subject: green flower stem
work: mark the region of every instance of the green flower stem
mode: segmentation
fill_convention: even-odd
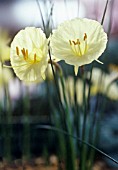
[[[62,70],[60,66],[51,59],[51,54],[49,49],[49,56],[50,60],[48,61],[51,65],[54,78],[55,85],[58,99],[59,103],[60,113],[62,125],[63,128],[66,129],[66,125],[65,114],[66,116],[65,110],[62,103],[59,90],[58,79],[56,76],[53,66],[55,66],[56,69],[59,70],[59,74],[61,75],[62,74]]]
[[[8,87],[5,83],[4,89],[5,95],[4,103],[5,109],[4,107],[3,123],[2,127],[3,137],[3,157],[6,162],[10,162],[12,159],[12,150],[11,152],[12,146],[11,148],[12,144],[11,142],[12,138],[12,115],[11,102],[8,89]]]
[[[65,136],[63,134],[59,133],[58,134],[59,145],[58,154],[60,162],[65,160],[66,154],[66,149],[65,144],[66,146],[65,140]],[[59,130],[61,125],[56,126],[59,127]],[[61,168],[61,167],[60,166],[60,168]]]
[[[38,0],[36,0],[39,10],[42,22],[44,31],[45,34],[46,32],[46,28],[43,16],[41,9],[40,4]]]
[[[90,110],[90,99],[91,89],[91,85],[92,73],[94,64],[92,63],[91,69],[90,70],[89,85],[88,93],[87,102],[87,111],[89,115],[90,119],[88,120],[91,120],[91,115],[89,114]],[[88,159],[88,163],[90,164],[86,165],[90,167],[90,169],[88,167],[88,170],[90,170],[92,166],[93,164],[94,157],[95,155],[94,156],[95,150],[91,149],[90,148],[90,153],[91,153]],[[90,127],[89,134],[89,142],[91,143],[94,137],[93,136],[91,133],[91,130],[94,129],[94,125],[93,124],[91,125],[92,129]],[[96,117],[92,118],[95,119],[95,118]],[[95,114],[94,115],[95,117]]]
[[[22,152],[23,156],[23,161],[25,161],[29,160],[31,155],[30,150],[30,124],[29,120],[30,122],[29,118],[30,108],[30,104],[28,92],[28,89],[26,89],[27,91],[27,93],[23,100],[24,107],[23,110],[23,119],[24,117],[23,122],[23,148]],[[26,88],[28,88],[27,86]]]
[[[49,63],[51,64],[54,77],[56,87],[59,100],[60,103],[63,110],[62,115],[62,119],[64,123],[64,129],[68,132],[71,130],[69,129],[71,126],[69,118],[69,109],[65,93],[65,90],[63,78],[63,73],[61,68],[58,63],[55,62],[51,60],[51,55],[49,50],[49,54],[50,58]],[[72,139],[69,137],[65,137],[66,154],[65,156],[66,160],[65,159],[66,163],[66,169],[70,170],[74,170],[75,168],[75,160]],[[53,67],[53,65],[54,65],[57,71],[57,72],[59,75],[62,86],[63,93],[64,97],[65,106],[64,107],[61,101],[58,85],[58,84],[55,74]]]
[[[71,170],[75,170],[75,156],[74,149],[72,141],[72,138],[68,137],[70,136],[65,136],[66,144],[66,169]]]
[[[71,170],[75,170],[75,161],[74,146],[72,140],[73,139],[68,136],[65,136],[66,152],[66,169]],[[64,97],[65,106],[66,108],[65,107],[66,112],[66,116],[65,118],[67,121],[66,120],[67,124],[66,122],[67,128],[66,126],[66,131],[70,133],[72,130],[72,126],[70,120],[70,115],[69,108],[66,97],[65,91],[64,80],[62,75],[61,74],[60,78],[62,86],[62,89]]]
[[[72,138],[71,138],[67,136],[65,136],[65,142],[66,150],[65,161],[66,165],[66,169],[70,170],[74,169],[72,170],[75,170],[75,158],[74,149],[73,145]],[[68,104],[65,92],[65,87],[64,80],[62,72],[63,74],[62,70],[60,75],[59,73],[60,77],[60,80],[61,82],[63,95],[64,99],[65,113],[66,113],[64,117],[66,125],[65,129],[67,132],[71,132],[72,130],[72,126],[70,120],[70,113]]]
[[[3,159],[8,162],[10,162],[12,158],[11,149],[12,144],[11,146],[12,129],[12,113],[11,102],[8,89],[8,84],[5,84],[4,80],[4,76],[2,79],[4,86],[3,85],[4,91],[4,107],[3,111],[2,120],[1,131],[3,135]]]
[[[84,115],[84,117],[82,129],[82,140],[85,140],[86,138],[86,127],[87,113],[87,109],[86,96],[85,97],[86,91],[86,78],[85,73],[83,77],[84,82],[83,93],[83,97],[84,109],[83,107],[84,111],[83,109]],[[82,143],[81,149],[80,152],[81,152],[80,155],[80,170],[85,170],[86,168],[87,153],[87,146]]]
[[[87,111],[89,114],[90,108],[90,99],[91,89],[91,85],[92,73],[94,64],[92,62],[92,65],[90,71],[89,84],[88,94],[87,101]]]
[[[109,0],[107,0],[106,3],[103,14],[101,22],[101,25],[103,25],[104,20],[107,8]]]
[[[80,109],[77,102],[77,98],[76,87],[76,81],[74,78],[74,124],[77,136],[80,137],[80,110],[78,109]],[[81,143],[77,142],[77,147],[80,151],[80,144]]]
[[[99,138],[100,126],[100,120],[102,119],[103,113],[104,112],[100,112],[98,119],[97,121],[96,119],[96,122],[95,126],[96,124],[95,136],[92,135],[93,133],[93,131],[91,131],[92,138],[92,141],[88,141],[92,143],[92,145],[96,146],[98,142]],[[95,154],[95,150],[91,148],[89,156],[90,159],[89,160],[88,170],[91,170],[92,168],[92,167],[94,160]]]
[[[112,17],[113,13],[113,9],[114,5],[114,0],[113,0],[109,3],[112,5],[110,5],[109,18],[108,28],[107,33],[108,37],[110,37],[111,30],[113,19],[112,20],[113,16]],[[110,41],[108,41],[107,44],[106,52],[108,49],[109,43]]]
[[[9,162],[10,162],[12,158],[11,149],[12,144],[11,146],[12,130],[12,115],[11,100],[9,95],[8,86],[9,85],[4,82],[4,77],[2,77],[3,84],[4,98],[4,104],[3,113],[1,115],[1,122],[2,120],[1,127],[1,131],[3,139],[3,157],[4,161]],[[2,73],[1,74],[3,73],[3,65],[1,65],[2,69],[1,68]],[[0,58],[1,62],[3,61]]]
[[[41,8],[40,1],[41,0],[36,0],[37,4],[37,5],[39,9],[40,14],[43,27],[44,31],[44,34],[45,32],[47,39],[50,35],[51,31],[52,33],[53,18],[52,20],[53,10],[53,6],[54,6],[53,2],[49,1],[49,2],[51,6],[49,15],[47,11],[47,13],[46,12],[48,9],[45,9],[45,15],[46,13],[47,15],[47,17],[45,21],[43,15]],[[45,2],[44,0],[44,4],[45,6]]]
[[[69,108],[66,97],[65,90],[65,88],[63,76],[61,73],[60,80],[61,82],[63,95],[64,99],[64,102],[65,106],[64,104],[65,108],[66,115],[65,116],[65,120],[67,120],[66,123],[66,130],[68,131],[70,126],[67,125],[67,122],[69,122]],[[67,128],[67,126],[68,126],[68,127]]]
[[[100,96],[98,93],[96,101],[95,110],[93,112],[93,116],[90,117],[92,117],[91,120],[92,118],[91,124],[89,130],[89,142],[96,146],[97,143],[95,142],[97,142],[96,137],[98,137],[98,135],[97,130],[99,125],[97,124],[100,122],[100,118],[98,121],[96,116],[99,105]],[[95,153],[95,152],[91,147],[89,157],[88,170],[91,170],[94,159]],[[103,72],[101,72],[101,77],[99,78],[98,85],[102,82],[103,76]],[[96,130],[94,133],[94,129],[96,128]],[[95,132],[95,137],[94,135]]]
[[[88,166],[88,170],[92,170],[93,165],[94,161],[95,154],[95,150],[91,148],[90,150],[89,159]],[[99,136],[98,138],[99,134],[98,135],[100,128],[99,130],[99,125],[95,125],[97,126],[96,130],[95,134],[96,133],[95,137],[92,142],[92,145],[96,146],[96,145],[98,141]],[[93,138],[93,137],[92,136],[92,138]]]
[[[50,91],[49,88],[49,81],[47,77],[45,81],[46,83],[46,90],[48,98],[47,98],[49,106],[49,111],[50,109],[53,104],[51,97]],[[52,122],[51,113],[49,112],[48,116],[49,114],[49,122],[51,123]],[[53,108],[53,107],[52,106],[52,108]]]

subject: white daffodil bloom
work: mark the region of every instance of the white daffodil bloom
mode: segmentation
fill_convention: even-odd
[[[78,68],[78,67],[83,65],[88,64],[95,60],[99,62],[98,58],[99,58],[104,51],[106,47],[107,41],[107,35],[104,31],[103,28],[100,23],[94,20],[83,18],[85,19],[76,18],[65,22],[59,25],[57,29],[53,31],[52,37],[50,39],[50,44],[52,51],[52,55],[61,60],[65,60],[65,62],[71,65],[74,65],[75,70],[75,74],[77,74]]]
[[[10,59],[10,47],[8,45],[10,41],[9,35],[7,31],[5,29],[1,28],[0,29],[0,61],[3,62]]]
[[[7,68],[2,67],[2,63],[0,61],[0,88],[2,88],[6,85],[12,80],[13,80],[13,74],[11,70]]]
[[[45,71],[47,67],[48,61],[48,40],[47,40],[45,35],[41,29],[39,28],[32,27],[28,27],[23,30],[19,31],[12,41],[11,46],[10,58],[13,69],[19,79],[24,81],[27,82],[39,82],[45,79]]]
[[[117,83],[113,82],[115,83],[111,84],[107,91],[106,96],[112,100],[114,100],[118,101],[118,87]]]

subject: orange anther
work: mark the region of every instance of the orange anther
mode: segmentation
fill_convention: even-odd
[[[27,60],[28,58],[28,50],[26,48],[25,56]]]
[[[36,52],[34,55],[34,62],[36,62]]]
[[[74,45],[80,45],[80,42],[78,38],[76,42],[74,41],[72,41]]]
[[[84,33],[84,42],[87,38],[87,35],[88,34]]]
[[[19,49],[20,48],[16,47],[16,53],[19,57]]]
[[[80,44],[80,42],[78,38],[77,40],[77,44],[81,45]]]
[[[21,51],[24,57],[25,57],[25,50],[24,47]]]
[[[76,42],[74,41],[72,41],[75,46],[76,44]]]
[[[71,46],[72,44],[71,40],[70,39],[69,42]]]

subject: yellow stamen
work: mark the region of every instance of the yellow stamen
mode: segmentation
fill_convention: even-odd
[[[16,47],[16,53],[19,57],[19,49],[20,48]]]
[[[74,41],[69,40],[69,42],[71,46],[72,50],[76,55],[81,56],[82,56],[82,51],[80,45],[80,40],[78,38],[76,41],[72,40]],[[76,46],[77,44],[78,46],[79,47]]]
[[[71,46],[72,44],[71,40],[70,39],[69,42]]]
[[[78,44],[74,41],[72,41],[74,45],[76,45]]]
[[[34,62],[36,62],[36,52],[34,55]]]
[[[87,35],[88,34],[84,33],[84,37],[85,45],[84,53],[86,53],[87,49]]]
[[[25,50],[24,47],[21,51],[24,57],[25,57]]]
[[[26,60],[28,59],[28,50],[26,48],[26,51],[24,47],[21,51],[25,61]]]
[[[78,42],[72,41],[74,45],[80,45],[80,42],[78,38],[77,41]]]
[[[31,64],[37,63],[40,62],[40,57],[37,58],[38,55],[37,54],[35,51],[35,48],[33,52],[29,53],[28,49],[22,48],[21,51],[22,57],[25,61],[26,63]],[[16,48],[16,52],[18,56],[19,55],[19,51],[20,52],[17,46]]]
[[[77,44],[80,45],[80,42],[78,38],[77,40]]]
[[[82,51],[81,50],[79,38],[78,40],[77,38],[79,50],[80,54],[81,57],[82,55]]]
[[[86,53],[88,49],[87,39],[87,35],[88,34],[84,33],[84,36],[82,40],[78,38],[79,39],[73,40],[69,40],[69,43],[71,47],[71,49],[75,55],[80,57],[84,55],[86,54],[84,53]]]
[[[84,33],[84,42],[87,38],[87,35],[88,34]]]
[[[26,48],[25,56],[27,60],[28,58],[28,50]]]

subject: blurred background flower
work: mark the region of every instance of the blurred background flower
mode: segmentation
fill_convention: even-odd
[[[8,46],[10,42],[9,32],[8,34],[7,30],[3,30],[5,29],[1,27],[0,30],[0,61],[3,62],[10,59],[10,47]]]

